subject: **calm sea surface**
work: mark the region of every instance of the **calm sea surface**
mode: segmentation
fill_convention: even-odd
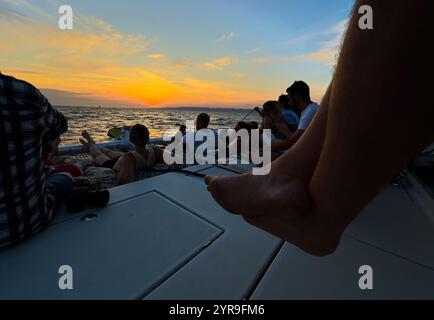
[[[78,140],[81,136],[81,132],[85,129],[89,131],[94,138],[96,142],[104,142],[109,141],[107,134],[108,130],[115,127],[130,126],[138,123],[146,125],[149,129],[152,137],[161,137],[168,132],[172,134],[176,133],[180,125],[185,123],[190,120],[194,120],[199,113],[204,112],[208,113],[211,118],[210,128],[215,129],[221,129],[234,128],[237,122],[243,119],[243,117],[249,113],[249,110],[224,110],[218,111],[212,110],[193,110],[171,109],[167,110],[161,109],[156,110],[142,109],[99,108],[75,107],[68,107],[55,107],[60,111],[68,118],[69,124],[69,129],[67,133],[62,136],[62,146],[67,146],[80,144]],[[247,118],[248,121],[259,121],[259,117],[254,113]]]

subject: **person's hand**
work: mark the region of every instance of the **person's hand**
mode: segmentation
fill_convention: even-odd
[[[292,134],[288,126],[285,122],[281,121],[276,123],[273,126],[274,129],[278,134],[287,138],[290,138]]]
[[[273,122],[271,118],[269,117],[265,117],[263,121],[263,129],[270,129],[270,131],[273,127]]]

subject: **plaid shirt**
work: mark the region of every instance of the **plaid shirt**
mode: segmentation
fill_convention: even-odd
[[[45,97],[34,87],[28,83],[0,74],[0,247],[10,245],[33,235],[45,227],[51,219],[53,214],[53,197],[46,186],[46,177],[42,152],[44,144],[67,131],[67,122],[64,116],[53,108]]]

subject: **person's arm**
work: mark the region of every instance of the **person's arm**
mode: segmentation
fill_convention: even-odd
[[[273,124],[272,126],[272,121],[270,117],[264,117],[262,125],[262,129],[264,130],[265,129],[270,129],[271,131]]]
[[[119,186],[131,183],[135,181],[136,175],[135,165],[135,160],[133,156],[129,154],[125,154],[120,160],[118,172],[117,177],[117,182]]]
[[[170,141],[163,141],[163,145],[166,146],[167,146],[173,143],[174,141],[175,143],[176,137],[174,136],[172,137],[171,137]]]
[[[63,134],[68,130],[68,121],[61,112],[52,107],[46,97],[39,93],[40,95],[39,99],[45,113],[45,122],[48,129],[49,140],[53,140],[59,137]]]
[[[288,125],[285,121],[281,121],[273,125],[274,130],[280,135],[286,138],[286,139],[290,139],[296,130],[292,131],[291,130]]]
[[[156,147],[153,147],[154,152],[155,156],[156,163],[163,163],[164,161],[164,150],[160,148]]]
[[[294,146],[302,136],[305,131],[306,130],[297,130],[296,132],[292,134],[290,138],[286,140],[278,140],[273,142],[272,145],[272,152],[278,152],[287,150]]]

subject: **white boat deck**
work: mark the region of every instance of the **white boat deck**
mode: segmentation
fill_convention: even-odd
[[[206,190],[203,179],[178,173],[172,173],[111,190],[111,202],[107,208],[90,211],[77,215],[59,214],[51,226],[32,240],[12,248],[0,251],[0,299],[22,298],[27,299],[305,299],[379,299],[434,299],[434,223],[402,187],[390,186],[374,201],[349,228],[338,251],[327,258],[313,258],[292,246],[260,230],[246,224],[242,218],[227,213],[216,204]],[[374,291],[362,291],[359,287],[359,268],[362,264],[372,266],[374,273]],[[70,265],[74,271],[74,290],[60,290],[58,286],[60,265]],[[230,171],[219,168],[200,166],[193,169],[207,174],[232,175]],[[87,222],[84,217],[96,218]]]

